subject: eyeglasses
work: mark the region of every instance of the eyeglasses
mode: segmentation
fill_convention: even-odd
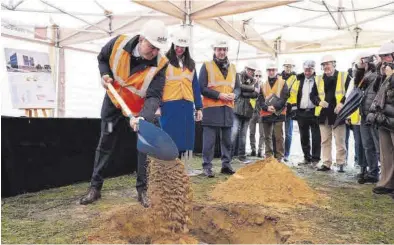
[[[255,77],[256,77],[258,78],[263,76],[259,75],[255,75]]]
[[[229,49],[225,48],[216,48],[216,51],[222,52],[221,51],[227,52],[226,51]]]

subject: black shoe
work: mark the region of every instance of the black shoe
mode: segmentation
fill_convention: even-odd
[[[371,175],[367,175],[363,178],[365,179],[365,183],[376,183],[380,180],[376,177],[370,176]]]
[[[305,159],[298,164],[300,164],[307,165],[312,163],[312,161],[307,159]]]
[[[251,156],[255,157],[256,155],[256,151],[252,151],[250,155]]]
[[[323,172],[328,171],[332,170],[328,167],[324,165],[321,166],[321,167],[316,170],[319,171],[325,171]]]
[[[147,195],[147,191],[145,190],[141,190],[143,191],[138,191],[138,200],[143,207],[148,208],[150,206],[149,199]]]
[[[80,199],[80,203],[81,205],[85,205],[90,204],[94,202],[100,198],[101,198],[101,192],[97,188],[91,187],[90,187],[88,192],[85,196]]]
[[[339,172],[340,173],[344,173],[345,172],[344,169],[344,165],[342,164],[343,165],[339,165],[338,173]]]
[[[262,158],[263,157],[261,152],[258,152],[257,156],[258,158]]]
[[[373,193],[377,194],[381,194],[381,195],[385,194],[389,194],[394,192],[394,189],[391,189],[383,187],[376,187],[372,189]]]
[[[364,177],[367,173],[367,167],[361,167],[360,172],[361,173],[357,174],[357,178],[360,179],[360,178],[364,178]]]
[[[233,169],[227,168],[222,168],[221,171],[222,174],[233,175],[235,172]]]
[[[211,178],[215,177],[215,175],[212,170],[213,169],[207,168],[205,169],[203,169],[203,173],[204,173],[206,177]]]

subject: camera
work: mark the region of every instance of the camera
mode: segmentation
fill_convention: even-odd
[[[383,66],[385,67],[388,66],[392,69],[394,70],[394,63],[390,62],[383,62]]]

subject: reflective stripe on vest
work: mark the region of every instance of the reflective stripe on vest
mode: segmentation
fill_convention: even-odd
[[[166,81],[163,92],[163,100],[164,102],[184,99],[189,101],[194,102],[193,88],[192,85],[194,74],[195,71],[191,72],[190,70],[175,67],[169,64],[167,68],[166,75]]]
[[[300,80],[296,80],[293,85],[290,91],[290,96],[288,100],[288,103],[292,104],[296,104],[297,102],[297,97],[299,89],[300,84]],[[315,76],[314,79],[314,81],[317,81],[317,76]],[[302,99],[302,96],[301,97]]]
[[[265,82],[262,87],[262,92],[264,96],[265,99],[269,98],[273,94],[280,98],[280,95],[282,91],[285,84],[285,82],[280,75],[275,82],[274,87],[273,85],[272,89],[268,81]],[[260,113],[261,116],[271,116],[273,113],[263,110],[261,110]],[[286,108],[284,108],[281,113],[282,115],[286,115]]]
[[[230,64],[226,78],[225,79],[223,75],[218,67],[214,61],[204,63],[207,71],[207,75],[208,81],[207,87],[220,93],[233,93],[235,85],[237,75],[235,66],[232,64]],[[203,96],[203,108],[211,107],[224,106],[228,106],[232,108],[234,107],[234,101],[223,101],[219,99],[213,99]]]
[[[168,60],[166,57],[163,57],[159,54],[156,59],[157,63],[157,67],[148,67],[144,70],[135,73],[130,76],[130,53],[124,50],[125,45],[133,38],[121,35],[115,42],[109,61],[111,70],[113,74],[114,80],[113,86],[125,101],[127,105],[134,115],[138,115],[142,108],[144,103],[144,99],[148,88],[155,75],[167,64]],[[116,107],[120,108],[118,103],[111,93],[108,90],[107,92],[111,100]]]
[[[347,78],[348,73],[346,72],[338,72],[336,88],[335,91],[336,102],[338,105],[344,96],[346,91],[345,87],[345,83]],[[318,95],[321,101],[325,101],[324,81],[323,77],[319,76],[316,82],[318,93]],[[315,116],[319,116],[321,112],[322,108],[321,106],[316,106],[315,111]]]
[[[297,80],[297,79],[296,75],[291,75],[286,81],[286,82],[288,89],[294,89],[292,88]],[[292,103],[291,101],[291,97],[289,97],[287,102],[291,104]]]

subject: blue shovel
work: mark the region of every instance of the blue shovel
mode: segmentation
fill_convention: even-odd
[[[149,155],[160,160],[168,161],[177,159],[179,153],[176,145],[170,136],[165,132],[159,128],[152,124],[144,120],[139,120],[138,125],[137,133],[138,137],[137,144],[137,149],[138,151]],[[112,94],[118,102],[123,110],[128,116],[131,119],[135,118],[132,114],[130,110],[122,98],[117,92],[112,85],[113,84],[108,84],[108,88]]]

